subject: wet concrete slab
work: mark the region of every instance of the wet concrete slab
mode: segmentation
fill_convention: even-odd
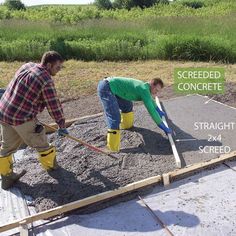
[[[222,154],[236,150],[236,109],[209,99],[210,98],[197,95],[190,95],[192,96],[179,97],[175,99],[164,101],[163,104],[168,116],[168,123],[174,131],[173,137],[179,154],[184,165],[187,165],[215,158]]]
[[[49,135],[49,139],[57,148],[57,158],[60,168],[52,173],[48,173],[42,169],[36,157],[37,155],[33,150],[28,148],[24,153],[25,159],[17,158],[18,162],[15,166],[20,169],[23,165],[27,173],[17,185],[25,195],[29,195],[33,197],[35,206],[37,211],[45,210],[93,195],[120,187],[150,177],[174,170],[176,167],[175,162],[167,136],[162,132],[152,120],[143,106],[139,106],[135,108],[135,127],[130,130],[123,130],[121,133],[121,152],[114,154],[117,158],[117,161],[108,156],[89,150],[80,144],[67,138],[58,138],[55,134]],[[107,128],[103,116],[90,119],[73,124],[69,129],[70,135],[77,137],[97,147],[104,148],[106,144],[106,136]],[[130,195],[122,199],[122,201],[132,198],[134,196]],[[93,210],[97,210],[99,206],[95,206]]]

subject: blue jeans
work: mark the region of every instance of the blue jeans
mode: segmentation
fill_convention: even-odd
[[[133,103],[131,102],[114,95],[111,91],[109,84],[109,81],[104,79],[104,80],[99,81],[97,91],[98,89],[98,95],[103,106],[105,114],[106,122],[109,129],[119,129],[120,121],[121,123],[120,111],[121,109],[121,112],[126,113],[131,112],[133,109]]]

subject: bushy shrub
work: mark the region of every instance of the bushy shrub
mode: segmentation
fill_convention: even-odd
[[[110,0],[95,0],[94,5],[95,3],[95,7],[96,6],[100,9],[104,9],[108,10],[112,8],[112,4]]]
[[[26,9],[24,4],[19,0],[5,0],[4,4],[8,9],[13,10],[24,10]]]
[[[192,0],[194,1],[184,1],[181,3],[185,6],[190,7],[196,9],[204,7],[206,5],[201,1],[196,1]]]
[[[169,4],[169,1],[167,0],[114,0],[113,4],[113,8],[115,8],[122,9],[122,8],[130,10],[131,8],[136,7],[140,7],[142,9],[150,7],[156,4]]]

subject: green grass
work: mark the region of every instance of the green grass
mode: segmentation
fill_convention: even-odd
[[[0,22],[0,61],[31,60],[38,60],[44,51],[49,50],[57,50],[67,59],[75,59],[89,61],[120,61],[157,59],[170,60],[213,61],[218,62],[235,63],[236,59],[236,1],[232,0],[206,0],[202,8],[196,9],[185,6],[181,0],[169,5],[159,5],[142,10],[138,8],[133,9],[129,11],[123,9],[121,10],[99,11],[95,6],[40,6],[28,8],[26,11],[14,11],[10,12],[3,7],[0,7],[0,17],[4,18]]]

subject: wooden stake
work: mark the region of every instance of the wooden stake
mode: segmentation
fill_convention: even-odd
[[[178,153],[173,139],[171,134],[168,134],[168,138],[172,149],[172,153],[173,152],[176,164],[177,169],[178,168],[181,168],[181,161]],[[156,97],[156,103],[160,110],[162,110],[161,104],[160,103],[158,97]],[[162,119],[164,123],[167,127],[169,127],[167,123],[166,119],[163,115]]]
[[[170,178],[169,173],[166,173],[162,175],[163,179],[163,183],[165,187],[166,186],[170,184]]]
[[[138,196],[139,198],[145,206],[150,212],[156,220],[159,225],[166,231],[168,235],[173,236],[174,236],[174,235],[161,220],[154,212],[147,204],[140,196]]]
[[[19,226],[20,236],[28,236],[29,235],[28,228],[28,227],[25,220],[23,220],[23,221],[19,223]]]

